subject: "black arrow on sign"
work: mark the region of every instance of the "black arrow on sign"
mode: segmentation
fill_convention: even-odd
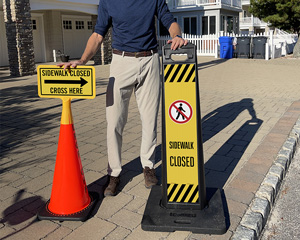
[[[87,81],[81,77],[80,76],[80,80],[45,80],[45,84],[80,84],[81,86],[82,87],[89,82]]]

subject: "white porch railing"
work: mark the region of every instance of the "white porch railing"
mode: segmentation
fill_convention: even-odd
[[[285,32],[281,32],[277,31],[275,36],[273,30],[269,31],[269,32],[262,34],[246,35],[232,34],[220,32],[221,33],[210,35],[204,35],[200,36],[183,34],[183,38],[196,45],[196,51],[198,56],[213,56],[218,58],[219,52],[219,36],[244,37],[260,37],[262,36],[267,37],[267,41],[265,51],[265,55],[266,53],[265,59],[268,60],[271,58],[277,58],[292,53],[294,47],[298,39],[298,34],[289,34]],[[158,36],[159,51],[160,55],[161,53],[162,46],[164,46],[171,37],[165,36]]]
[[[252,17],[246,17],[240,18],[240,28],[244,28],[255,27],[253,26],[258,27],[266,27],[268,24],[265,22],[256,17],[250,16]]]
[[[273,39],[275,46],[282,49],[281,54],[282,55],[284,55],[289,54],[293,52],[293,49],[298,39],[298,35],[296,34],[290,34],[284,31],[277,29],[276,28],[275,33],[273,36]]]
[[[250,5],[250,0],[242,0],[242,5]]]
[[[169,9],[177,9],[193,7],[208,6],[213,6],[220,7],[221,5],[222,4],[230,6],[235,7],[241,8],[242,4],[241,5],[241,0],[166,0],[166,1],[168,5]]]

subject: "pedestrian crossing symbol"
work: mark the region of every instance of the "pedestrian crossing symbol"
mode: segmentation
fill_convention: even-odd
[[[186,123],[192,118],[193,112],[191,105],[187,102],[183,100],[179,100],[172,103],[169,108],[169,115],[172,120],[176,123],[181,124]]]

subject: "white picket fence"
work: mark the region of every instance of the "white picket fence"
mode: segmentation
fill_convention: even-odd
[[[182,37],[195,45],[196,45],[197,50],[197,55],[200,56],[213,56],[217,57],[218,49],[219,37],[220,36],[216,34],[210,35],[201,35],[203,36],[197,35],[183,34]],[[161,53],[162,46],[164,46],[170,38],[169,36],[158,36],[159,52]]]
[[[267,60],[284,56],[288,54],[292,53],[294,47],[298,39],[298,34],[289,34],[283,31],[276,29],[275,32],[271,30],[265,33],[248,35],[232,34],[225,33],[221,32],[217,34],[207,35],[195,35],[183,34],[183,38],[196,45],[197,56],[213,56],[218,59],[219,53],[219,36],[230,36],[235,38],[238,37],[260,37],[262,36],[267,37],[267,42],[265,48],[265,55],[266,53],[265,59]],[[159,52],[161,53],[162,48],[170,38],[169,36],[158,36]]]

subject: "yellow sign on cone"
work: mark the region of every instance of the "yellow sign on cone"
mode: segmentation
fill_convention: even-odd
[[[84,221],[89,217],[98,198],[98,194],[93,192],[89,193],[86,184],[76,139],[71,108],[71,101],[73,98],[86,99],[92,99],[96,97],[95,80],[95,71],[94,67],[86,66],[79,66],[76,68],[72,68],[65,70],[56,66],[46,65],[40,65],[37,70],[38,80],[38,93],[40,97],[49,98],[61,98],[63,104],[60,131],[52,189],[50,200],[45,205],[38,214],[38,219],[42,220],[77,221]]]
[[[95,98],[96,91],[95,84],[95,70],[93,66],[79,66],[75,68],[72,68],[65,70],[64,69],[54,65],[41,65],[37,67],[38,81],[38,93],[40,97],[49,98],[61,98],[63,97],[85,99],[91,99]]]

